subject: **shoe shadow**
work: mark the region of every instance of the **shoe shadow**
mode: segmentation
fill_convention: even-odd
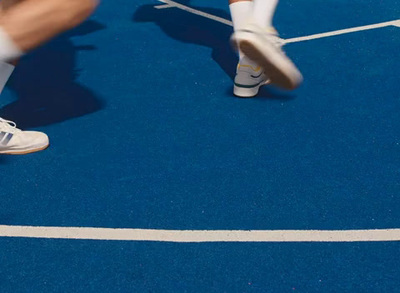
[[[233,94],[232,89],[227,89],[226,94],[228,96],[237,98],[242,99],[256,99],[262,101],[272,101],[287,102],[295,99],[297,97],[293,94],[291,94],[278,89],[272,86],[264,86],[259,89],[259,93],[256,97],[244,98],[238,97]]]
[[[9,155],[0,155],[0,165],[5,165],[9,163],[10,162],[8,158],[6,157]]]
[[[236,73],[236,68],[238,60],[237,54],[233,51],[230,45],[229,40],[233,30],[231,26],[187,12],[177,8],[159,9],[154,7],[158,5],[143,5],[137,9],[132,18],[132,22],[152,22],[159,26],[166,34],[172,38],[181,42],[195,44],[208,47],[212,49],[212,58],[233,81]],[[257,98],[275,99],[284,100],[290,100],[292,97],[283,93],[274,96],[274,91],[262,90],[258,94]],[[225,11],[218,9],[204,7],[198,8],[192,6],[190,7],[221,18],[230,19],[230,15]],[[182,0],[178,2],[189,7],[190,0]],[[229,95],[233,97],[232,88],[229,88]]]
[[[296,97],[294,94],[281,90],[272,86],[268,86],[261,87],[258,96],[258,98],[265,100],[276,100],[281,102],[294,100]]]
[[[74,66],[77,52],[83,50],[96,50],[95,46],[75,46],[71,40],[71,37],[83,36],[104,29],[105,26],[95,21],[87,21],[80,26],[62,35],[23,58],[15,70],[7,86],[17,97],[16,101],[0,109],[0,117],[17,122],[19,128],[29,128],[48,125],[74,118],[98,111],[104,107],[104,102],[97,97],[91,90],[76,81],[79,75],[79,70]]]

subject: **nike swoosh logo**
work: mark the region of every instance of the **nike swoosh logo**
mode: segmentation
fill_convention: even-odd
[[[251,75],[252,78],[258,78],[264,73],[262,72],[257,76]]]

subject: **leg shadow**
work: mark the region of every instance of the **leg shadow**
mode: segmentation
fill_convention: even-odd
[[[158,5],[145,5],[138,8],[132,18],[133,22],[152,22],[159,26],[163,32],[172,38],[181,42],[195,44],[208,47],[212,49],[212,58],[233,81],[235,76],[238,59],[236,54],[230,46],[229,40],[233,31],[232,27],[182,10],[177,8],[159,9],[154,7]],[[286,93],[263,87],[260,91],[257,97],[261,98],[288,101],[294,97]],[[225,11],[218,9],[201,7],[201,8],[191,7],[193,8],[221,18],[230,19],[230,15]],[[190,0],[182,0],[178,2],[187,6],[190,4]],[[233,97],[232,88],[229,88],[229,95]]]
[[[104,107],[103,102],[90,90],[76,81],[79,74],[79,70],[75,68],[76,52],[82,50],[95,50],[95,46],[75,46],[70,39],[71,37],[82,36],[104,29],[106,26],[94,21],[88,21],[80,26],[69,32],[64,34],[42,47],[23,58],[9,81],[8,86],[17,97],[16,101],[0,109],[0,117],[11,120],[16,121],[19,127],[24,128],[43,126],[63,121],[98,111]]]
[[[230,36],[233,30],[230,26],[202,17],[181,10],[176,8],[160,9],[155,8],[155,5],[145,5],[138,8],[133,17],[133,22],[153,22],[159,26],[166,34],[172,38],[181,42],[195,44],[208,47],[212,49],[212,59],[224,70],[226,74],[232,78],[234,77],[237,63],[237,55],[232,50],[229,43]],[[222,10],[208,8],[198,8],[198,10],[227,19],[230,18],[229,14]],[[185,5],[189,4],[189,0],[179,2]]]

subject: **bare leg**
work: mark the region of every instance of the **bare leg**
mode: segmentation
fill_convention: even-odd
[[[23,53],[33,49],[60,33],[74,27],[82,22],[90,15],[97,5],[97,0],[2,0],[0,3],[0,61],[8,61],[15,60]],[[46,148],[49,144],[49,140],[46,134],[34,131],[21,131],[17,129],[15,123],[0,118],[0,154],[25,154],[42,150]],[[4,62],[0,63],[0,85],[5,83],[12,71],[13,66]]]
[[[9,9],[19,3],[26,0],[2,0],[0,3],[0,19],[4,13]],[[7,63],[11,64],[15,66],[19,63],[19,58],[13,60],[9,60]],[[5,77],[1,77],[0,79],[0,83],[3,84],[7,83],[8,77],[3,83],[2,79]],[[2,90],[2,88],[1,87],[0,94]],[[1,75],[1,71],[0,73]]]
[[[60,33],[74,27],[84,21],[90,15],[97,5],[97,0],[31,0],[17,1],[13,0],[5,7],[0,16],[0,25],[17,46],[24,52],[26,52],[36,47]]]

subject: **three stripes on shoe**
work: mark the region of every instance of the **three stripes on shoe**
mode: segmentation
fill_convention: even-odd
[[[13,135],[12,133],[4,132],[0,132],[0,145],[5,146],[8,144],[11,139],[12,139]]]

